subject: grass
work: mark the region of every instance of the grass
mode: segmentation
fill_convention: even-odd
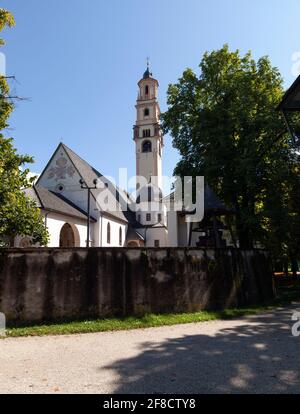
[[[295,288],[287,288],[281,289],[278,297],[270,303],[262,305],[236,309],[229,309],[218,311],[202,311],[191,313],[165,314],[149,314],[142,316],[135,316],[120,318],[112,318],[92,320],[74,321],[66,321],[51,323],[40,324],[29,326],[8,328],[6,332],[7,337],[42,336],[47,335],[59,335],[113,331],[164,326],[189,323],[228,319],[257,314],[281,306],[289,304],[294,301],[300,301],[300,287]]]

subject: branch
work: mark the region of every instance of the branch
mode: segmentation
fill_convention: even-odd
[[[7,80],[13,79],[11,80],[14,80],[17,84],[21,85],[20,84],[15,76],[16,75],[12,75],[10,76],[1,76],[1,78],[3,78]]]
[[[23,101],[29,101],[30,99],[31,98],[27,98],[16,96],[0,96],[0,101],[1,99],[4,100],[9,99]]]

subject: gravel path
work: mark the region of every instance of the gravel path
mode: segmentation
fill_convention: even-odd
[[[0,393],[218,393],[300,393],[300,337],[292,337],[291,332],[293,311],[300,310],[300,304],[261,315],[229,321],[220,321],[109,333],[23,338],[8,338],[0,341]]]

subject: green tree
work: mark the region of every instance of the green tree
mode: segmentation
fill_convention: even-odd
[[[176,84],[170,85],[168,89],[168,109],[162,116],[162,123],[165,133],[169,132],[173,138],[173,146],[179,150],[181,158],[174,171],[175,175],[204,175],[207,181],[228,206],[235,209],[237,234],[242,248],[252,248],[255,241],[260,241],[267,245],[275,245],[280,252],[295,234],[292,228],[290,212],[293,196],[291,192],[299,185],[299,172],[295,167],[297,163],[297,155],[292,151],[284,123],[276,108],[283,94],[283,82],[278,70],[272,67],[267,57],[262,57],[256,62],[249,53],[242,57],[238,51],[231,52],[226,44],[222,49],[205,54],[200,64],[200,75],[198,76],[190,69],[186,70]]]
[[[32,180],[28,179],[28,174],[29,170],[25,168],[25,164],[34,162],[32,157],[19,155],[13,145],[13,139],[5,137],[2,132],[9,126],[7,122],[14,106],[12,100],[9,95],[10,89],[6,77],[2,75],[0,77],[0,244],[5,245],[17,235],[32,237],[32,242],[44,245],[47,243],[48,235],[39,210],[34,201],[25,195],[24,189],[32,185]],[[0,32],[6,27],[12,27],[14,24],[14,19],[11,13],[3,9],[0,9]],[[3,39],[0,39],[0,45],[4,45]]]

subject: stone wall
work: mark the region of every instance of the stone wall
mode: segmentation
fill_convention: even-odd
[[[220,309],[229,307],[254,304],[271,298],[274,293],[271,265],[267,254],[264,250],[243,251],[232,249],[206,250],[198,248],[150,248],[146,249],[124,248],[92,248],[88,250],[83,248],[61,249],[0,249],[0,312],[5,313],[8,321],[18,322],[52,320],[67,318],[99,317],[117,315],[135,315],[153,312],[186,312],[204,309]]]

